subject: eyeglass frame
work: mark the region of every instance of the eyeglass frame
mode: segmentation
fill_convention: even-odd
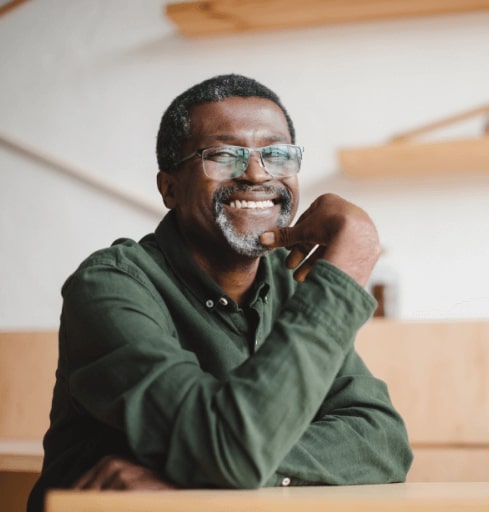
[[[211,146],[203,148],[200,148],[178,161],[176,165],[179,166],[183,163],[198,155],[201,157],[203,171],[209,178],[214,179],[206,171],[204,155],[204,152],[211,149],[222,148],[235,148],[247,150],[248,154],[246,164],[242,172],[238,175],[233,177],[229,177],[229,179],[235,179],[240,177],[245,173],[249,166],[250,157],[253,152],[257,152],[260,156],[260,166],[271,176],[277,178],[288,178],[297,175],[300,171],[302,160],[302,155],[305,147],[294,144],[278,143],[276,144],[271,144],[258,148],[253,148],[244,146],[230,145],[223,145]],[[298,169],[295,173],[287,175],[280,175],[278,176],[271,173],[264,163],[262,151],[273,146],[285,146],[289,148],[294,148],[299,151],[299,156],[300,154]]]

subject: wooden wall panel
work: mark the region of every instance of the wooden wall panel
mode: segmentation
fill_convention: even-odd
[[[0,332],[0,438],[31,439],[40,439],[44,434],[49,424],[49,415],[52,391],[55,379],[55,372],[57,361],[57,333],[52,331],[44,332],[25,332],[6,333]]]
[[[489,446],[485,447],[477,447],[462,448],[451,447],[414,447],[414,460],[410,471],[407,478],[407,482],[489,482]]]
[[[356,347],[373,373],[388,383],[393,402],[406,420],[412,443],[436,444],[463,443],[489,444],[489,321],[473,322],[421,322],[417,323],[382,320],[373,320],[359,332]]]

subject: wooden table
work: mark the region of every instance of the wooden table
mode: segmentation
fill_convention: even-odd
[[[200,512],[390,512],[416,511],[425,512],[489,512],[489,482],[452,483],[418,483],[333,487],[268,488],[256,490],[194,490],[139,492],[109,491],[52,491],[48,493],[45,512]]]

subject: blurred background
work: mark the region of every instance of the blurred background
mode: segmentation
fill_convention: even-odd
[[[336,192],[366,209],[377,224],[385,252],[373,276],[386,290],[386,315],[408,320],[489,318],[489,172],[477,172],[470,165],[456,172],[386,172],[371,177],[345,174],[338,157],[339,149],[382,145],[395,135],[489,103],[489,10],[451,14],[242,32],[194,37],[184,35],[165,13],[166,2],[161,0],[67,0],[27,0],[0,14],[0,330],[58,328],[62,283],[87,255],[121,237],[137,239],[154,230],[165,211],[156,188],[155,139],[161,115],[173,98],[191,85],[217,74],[233,72],[254,77],[277,92],[295,121],[298,143],[306,147],[301,175],[302,211],[319,193]],[[448,127],[432,136],[445,140],[482,137],[488,117],[481,115]],[[256,18],[262,21],[272,14],[256,1]]]

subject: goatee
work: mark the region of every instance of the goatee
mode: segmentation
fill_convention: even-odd
[[[236,184],[232,186],[224,186],[217,189],[214,195],[213,202],[216,222],[230,246],[240,255],[251,257],[259,257],[265,254],[269,250],[260,243],[259,237],[265,230],[261,228],[244,233],[238,233],[228,218],[224,206],[228,199],[236,192],[244,192],[257,191],[264,192],[271,195],[280,197],[281,210],[275,227],[281,228],[289,225],[292,219],[292,198],[288,189],[284,186],[279,187],[271,186],[254,186],[242,184]]]

